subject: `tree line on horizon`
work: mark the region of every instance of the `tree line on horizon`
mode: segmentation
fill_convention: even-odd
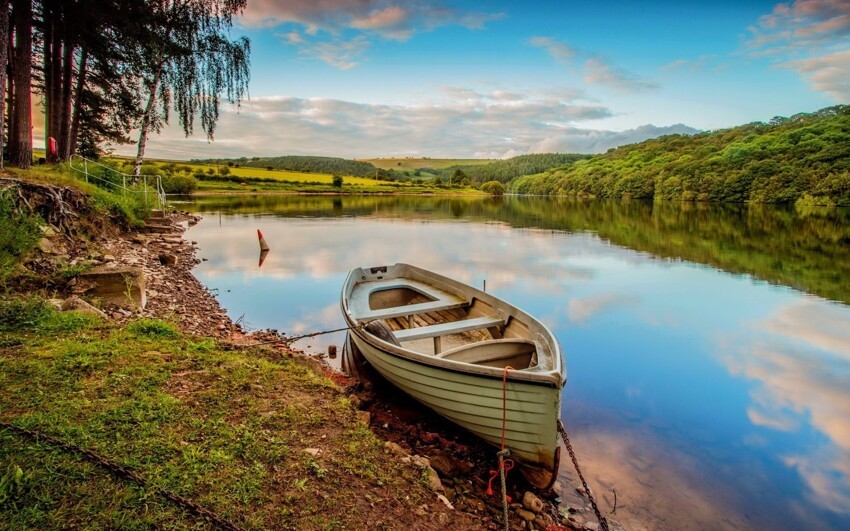
[[[753,203],[793,203],[850,206],[850,105],[837,105],[814,112],[774,118],[767,123],[757,122],[737,127],[692,135],[670,135],[619,147],[606,153],[538,174],[518,178],[510,184],[510,191],[521,194],[595,198]]]
[[[0,16],[0,82],[6,97],[0,99],[0,149],[14,166],[29,168],[33,157],[32,114],[41,110],[33,107],[33,94],[42,101],[44,116],[46,162],[54,163],[66,160],[76,153],[96,157],[103,143],[128,144],[132,130],[139,130],[134,174],[139,175],[148,135],[161,129],[174,113],[185,135],[193,134],[193,123],[197,118],[205,135],[212,140],[222,98],[238,103],[248,92],[250,43],[246,38],[230,39],[233,18],[245,8],[247,0],[148,0],[131,3],[119,0],[15,0],[3,3]],[[9,140],[4,150],[3,131]]]

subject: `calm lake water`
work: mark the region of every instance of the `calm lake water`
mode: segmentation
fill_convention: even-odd
[[[338,295],[348,269],[406,261],[480,287],[519,306],[546,322],[562,343],[569,372],[561,413],[589,481],[609,511],[617,491],[616,517],[630,529],[850,529],[850,212],[709,205],[578,202],[533,198],[480,199],[389,197],[214,196],[197,199],[184,207],[205,216],[186,236],[199,242],[201,263],[194,272],[212,290],[234,319],[242,318],[249,328],[273,328],[295,334],[342,327]],[[318,337],[299,346],[317,352],[342,342],[342,335]],[[563,496],[574,501],[571,465],[562,463]],[[259,268],[256,230],[261,229],[272,250]]]

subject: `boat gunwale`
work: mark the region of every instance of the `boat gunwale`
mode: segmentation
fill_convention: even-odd
[[[391,266],[377,266],[382,268],[386,267],[387,273],[392,268],[406,268],[427,278],[431,277],[450,288],[450,292],[454,293],[459,290],[466,290],[474,293],[475,297],[485,302],[513,309],[512,314],[523,317],[537,326],[547,342],[553,365],[553,369],[530,371],[522,369],[507,371],[507,380],[516,382],[560,388],[566,384],[567,377],[560,346],[554,335],[543,323],[518,307],[473,287],[433,272],[403,263],[397,263]],[[422,365],[458,373],[491,379],[505,379],[505,373],[503,369],[447,359],[425,354],[384,341],[363,330],[359,321],[352,315],[349,307],[347,294],[351,294],[356,283],[354,277],[355,272],[376,269],[359,267],[350,270],[345,280],[341,294],[341,306],[346,323],[351,332],[375,347],[388,353]]]

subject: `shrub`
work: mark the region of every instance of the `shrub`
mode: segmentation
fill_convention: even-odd
[[[334,175],[332,181],[332,186],[336,188],[342,188],[343,184],[343,177],[338,175]]]
[[[168,194],[190,194],[198,188],[198,181],[195,177],[188,175],[175,174],[162,177],[162,184],[164,191]]]
[[[480,190],[493,196],[502,196],[505,192],[505,187],[501,182],[493,180],[495,181],[489,181],[481,185]]]

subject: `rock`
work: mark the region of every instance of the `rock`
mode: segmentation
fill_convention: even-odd
[[[445,528],[448,524],[450,519],[449,515],[446,513],[442,512],[437,515],[438,523]]]
[[[419,468],[430,468],[430,463],[429,459],[422,456],[416,455],[411,455],[411,461],[413,465]]]
[[[443,454],[436,454],[430,457],[430,466],[434,468],[442,477],[450,477],[454,475],[456,468],[450,458]]]
[[[406,455],[405,449],[398,444],[387,440],[384,444],[386,449],[391,453],[397,455]]]
[[[371,423],[371,413],[368,411],[359,410],[356,412],[358,420],[366,426],[369,426]]]
[[[537,517],[535,513],[519,508],[521,509],[516,509],[516,513],[524,520],[527,522],[531,522]]]
[[[548,529],[553,522],[551,520],[548,515],[542,514],[536,517],[533,522],[537,529],[543,530]]]
[[[131,239],[132,242],[138,244],[143,245],[147,244],[150,240],[148,237],[140,234],[136,234],[138,235],[134,235]]]
[[[428,467],[426,470],[428,471],[428,476],[429,484],[432,490],[436,492],[440,492],[444,490],[442,483],[436,471],[432,468]]]
[[[143,270],[138,267],[116,267],[108,268],[104,266],[82,273],[78,275],[79,283],[85,286],[80,288],[92,297],[100,298],[104,303],[126,308],[145,308],[147,302],[145,292],[145,276]]]
[[[110,254],[104,254],[102,258],[103,261],[106,262],[113,262],[116,260],[115,256],[114,256]]]
[[[544,504],[542,500],[530,491],[526,491],[523,496],[522,503],[525,508],[536,513],[540,513],[544,509]]]
[[[454,511],[454,507],[450,501],[443,495],[438,493],[437,497],[446,507]]]
[[[62,309],[63,300],[61,299],[48,299],[47,303],[54,307],[57,311],[61,311]]]
[[[44,254],[59,254],[58,248],[52,241],[45,237],[39,240],[37,246]]]
[[[588,531],[597,531],[600,527],[598,523],[596,522],[588,522],[584,524],[583,529],[587,530]]]
[[[48,237],[52,237],[57,235],[58,233],[55,228],[50,225],[40,225],[39,228],[43,236]]]
[[[158,257],[160,264],[168,266],[173,266],[177,265],[178,259],[176,255],[169,253],[161,253]]]
[[[309,454],[310,455],[315,457],[321,455],[322,451],[321,449],[315,448],[308,448],[304,449],[304,452]]]
[[[484,503],[480,500],[476,498],[466,498],[466,502],[469,506],[471,508],[477,512],[483,511],[486,507]]]
[[[107,315],[102,311],[76,296],[72,296],[61,303],[61,311],[76,311],[84,314],[93,315],[106,319]]]

